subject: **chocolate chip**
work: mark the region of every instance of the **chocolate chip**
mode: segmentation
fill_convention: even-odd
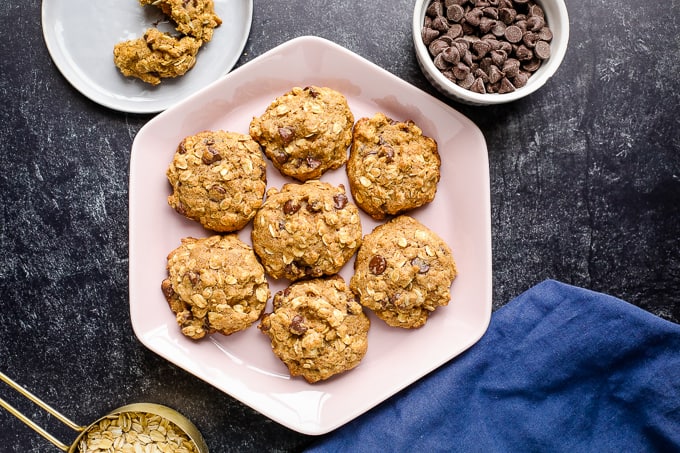
[[[443,50],[438,56],[446,63],[450,65],[457,64],[460,60],[460,53],[456,46],[450,46]]]
[[[485,40],[481,40],[472,44],[472,47],[476,54],[477,58],[481,58],[485,56],[491,49],[491,45],[486,41]]]
[[[180,154],[185,154],[187,151],[185,144],[185,140],[183,140],[179,145],[177,151]]]
[[[438,17],[443,15],[443,6],[441,2],[437,1],[433,1],[428,7],[426,10],[426,14],[431,17],[434,18]]]
[[[450,21],[458,23],[462,20],[465,14],[465,11],[461,5],[457,4],[453,4],[448,6],[446,12],[446,18]]]
[[[294,214],[298,212],[300,208],[300,203],[299,205],[296,201],[290,200],[289,200],[284,203],[283,210],[285,215],[290,215]]]
[[[429,264],[425,261],[418,257],[416,257],[411,260],[411,264],[417,267],[418,267],[418,273],[420,274],[424,274],[428,272],[430,268]]]
[[[540,39],[538,35],[539,34],[529,31],[523,35],[522,42],[527,48],[533,49],[538,41],[540,40]]]
[[[274,153],[274,160],[280,165],[282,165],[288,162],[289,158],[288,154],[284,153],[286,152],[282,150],[276,150]]]
[[[192,271],[188,271],[184,276],[186,278],[190,281],[192,285],[197,285],[200,281],[200,275],[197,273]]]
[[[449,44],[440,38],[437,39],[433,40],[428,47],[430,54],[434,57],[435,57],[445,49],[451,46]]]
[[[499,67],[495,65],[492,65],[489,69],[488,74],[489,82],[492,83],[496,83],[500,81],[503,77],[503,74]]]
[[[470,74],[471,70],[469,66],[463,63],[457,63],[452,70],[453,76],[458,80],[463,80]]]
[[[491,18],[487,17],[481,17],[479,25],[479,29],[482,33],[486,34],[490,32],[493,28],[496,25],[497,21]]]
[[[463,36],[464,32],[463,33],[463,28],[460,24],[456,23],[455,23],[450,26],[448,31],[447,31],[445,36],[449,37],[453,39],[456,39]]]
[[[346,206],[348,202],[348,198],[343,194],[337,194],[333,197],[334,203],[334,208],[337,210],[342,210]]]
[[[542,62],[543,61],[537,58],[533,58],[533,59],[528,61],[528,62],[523,63],[522,68],[527,71],[530,72],[535,72],[541,66]]]
[[[511,92],[515,91],[515,87],[508,79],[504,77],[501,81],[500,83],[500,87],[498,91],[499,94],[502,94]]]
[[[503,23],[507,25],[511,25],[514,21],[517,14],[516,10],[515,10],[511,8],[501,8],[499,11],[499,18]]]
[[[513,78],[512,79],[512,83],[516,88],[520,88],[526,85],[527,82],[530,74],[524,71],[519,71],[517,75]]]
[[[466,23],[473,27],[479,27],[481,19],[483,15],[483,12],[481,8],[473,8],[464,15]]]
[[[521,40],[523,35],[522,31],[519,26],[515,25],[511,25],[506,28],[505,33],[505,38],[511,43],[517,43]]]
[[[385,272],[387,265],[385,258],[379,255],[374,255],[371,259],[369,263],[369,269],[372,274],[376,275],[380,275]]]
[[[316,213],[320,212],[323,208],[323,204],[319,201],[318,200],[314,200],[312,201],[308,201],[306,208],[308,212],[312,213]]]
[[[425,45],[429,46],[432,41],[438,37],[440,33],[438,31],[428,27],[423,27],[421,34],[422,39]]]
[[[539,38],[544,41],[549,42],[553,39],[553,34],[549,27],[543,27],[538,33]]]
[[[313,98],[317,98],[320,94],[320,92],[315,89],[315,88],[311,86],[308,86],[304,88],[304,90],[309,92],[309,95]]]
[[[386,145],[381,147],[379,154],[380,157],[384,157],[386,163],[390,163],[393,162],[394,157],[395,153],[393,148],[388,145]]]
[[[535,32],[541,30],[545,25],[545,21],[543,17],[534,15],[528,18],[526,22],[527,26],[527,30],[529,30]]]
[[[302,315],[296,314],[291,321],[290,327],[290,331],[295,334],[302,335],[309,329],[304,325],[305,319]]]
[[[481,77],[477,77],[472,84],[469,89],[474,92],[482,94],[485,94],[486,92],[485,84]]]
[[[304,160],[309,168],[313,170],[314,169],[318,168],[321,164],[321,161],[320,161],[309,156]]]
[[[445,33],[449,28],[449,24],[447,19],[443,16],[438,16],[432,20],[432,28],[440,32]]]
[[[515,77],[519,73],[520,65],[519,60],[512,58],[508,58],[503,66],[502,71],[507,77]]]
[[[283,144],[286,145],[292,142],[294,138],[295,134],[295,132],[294,128],[289,126],[284,126],[286,127],[280,127],[278,130],[279,135],[281,138]]]
[[[534,53],[536,57],[542,60],[548,59],[551,53],[550,44],[545,41],[537,41],[534,49]]]
[[[207,165],[210,165],[216,162],[219,162],[222,158],[219,151],[209,146],[203,153],[202,158],[202,162]]]
[[[493,50],[490,55],[492,60],[493,65],[499,67],[499,68],[503,66],[503,65],[507,59],[507,54],[505,51],[501,50]]]
[[[161,288],[162,292],[164,295],[166,299],[170,299],[175,293],[174,289],[172,287],[170,280],[166,279],[162,281]]]
[[[528,48],[523,44],[519,46],[515,52],[516,57],[520,61],[527,61],[531,60],[534,56],[533,51]]]

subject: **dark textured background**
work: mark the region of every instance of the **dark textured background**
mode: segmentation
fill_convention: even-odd
[[[8,0],[0,10],[0,144],[0,369],[72,418],[86,424],[123,403],[145,400],[176,406],[199,426],[213,451],[298,451],[314,439],[281,427],[148,351],[135,338],[129,320],[127,283],[128,259],[128,163],[132,139],[150,117],[115,112],[94,104],[72,88],[54,67],[43,41],[38,0]],[[680,322],[680,6],[677,1],[567,0],[571,29],[570,46],[561,69],[545,87],[524,100],[497,107],[468,107],[447,101],[478,124],[488,143],[491,183],[494,285],[494,309],[547,277],[618,296],[668,320]],[[420,74],[413,52],[410,28],[413,0],[354,2],[286,0],[256,0],[251,35],[238,66],[293,37],[314,34],[336,42],[424,90],[441,98]],[[50,452],[56,449],[6,413],[0,413],[0,452]],[[74,436],[1,385],[0,395],[67,440]]]

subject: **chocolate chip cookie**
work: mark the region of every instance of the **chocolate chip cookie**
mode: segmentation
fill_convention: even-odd
[[[177,31],[185,35],[193,37],[203,42],[209,42],[212,38],[214,29],[221,25],[222,21],[220,17],[215,13],[213,0],[139,0],[141,5],[154,5],[158,7],[175,23]]]
[[[284,278],[293,281],[309,277],[318,277],[337,273],[352,256],[361,244],[362,228],[358,209],[348,198],[342,185],[336,187],[328,183],[311,179],[303,184],[292,183],[286,184],[280,190],[271,187],[267,192],[265,201],[253,220],[252,240],[254,250],[261,260],[268,274],[275,279]]]
[[[373,231],[365,236],[355,262],[355,272],[350,281],[350,287],[363,306],[375,312],[377,316],[391,326],[406,328],[415,328],[423,326],[431,313],[438,307],[448,305],[450,298],[450,287],[457,274],[455,262],[449,247],[439,236],[414,218],[402,215],[376,227]]]
[[[152,85],[157,85],[161,83],[161,79],[181,76],[195,66],[196,56],[203,42],[192,37],[187,36],[176,38],[151,27],[145,31],[144,37],[119,43],[114,46],[114,62],[124,76],[137,78]]]
[[[266,162],[259,145],[248,135],[225,131],[203,131],[182,140],[166,173],[173,190],[168,199],[168,204],[179,213],[202,224],[205,228],[218,232],[232,232],[242,229],[253,217],[262,204],[266,188]]]
[[[247,328],[257,320],[263,312],[270,293],[269,287],[263,269],[251,248],[234,234],[196,239],[190,237],[182,239],[181,245],[170,253],[167,258],[168,277],[161,284],[162,291],[184,335],[193,339],[199,339],[208,334],[217,332],[225,335],[229,335]]]
[[[357,205],[376,220],[382,220],[389,216],[401,214],[430,202],[434,199],[440,177],[440,158],[435,140],[422,134],[421,129],[411,121],[404,122],[392,120],[382,113],[377,113],[371,118],[360,118],[355,125],[346,169],[351,193]]]
[[[286,289],[275,294],[273,301],[273,312],[264,315],[258,328],[270,338],[273,352],[288,368],[291,376],[301,376],[310,383],[318,382],[356,367],[366,354],[368,343],[369,320],[340,275],[294,283]]]
[[[267,156],[281,173],[301,181],[319,178],[325,171],[341,167],[347,160],[347,151],[350,141],[354,118],[344,95],[330,88],[309,86],[305,88],[295,87],[271,103],[261,117],[254,117],[250,124],[249,133],[256,141],[262,145]]]

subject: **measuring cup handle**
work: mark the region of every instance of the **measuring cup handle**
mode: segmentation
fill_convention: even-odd
[[[8,377],[4,373],[0,372],[0,379],[12,388],[68,426],[73,429],[79,432],[83,431],[85,427],[79,426],[25,389]],[[69,446],[60,441],[50,434],[4,400],[0,397],[0,405],[11,414],[63,451],[69,451]]]

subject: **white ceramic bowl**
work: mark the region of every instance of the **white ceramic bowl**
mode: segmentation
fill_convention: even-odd
[[[560,66],[567,49],[569,37],[569,26],[567,9],[563,0],[536,0],[537,4],[543,9],[547,23],[553,34],[550,57],[542,63],[541,67],[529,77],[526,85],[509,93],[477,93],[458,85],[445,77],[435,65],[427,47],[422,40],[422,30],[427,8],[432,0],[416,0],[413,17],[413,38],[417,60],[424,74],[430,83],[442,93],[454,100],[471,105],[490,105],[511,102],[526,96],[534,92],[544,85]]]

